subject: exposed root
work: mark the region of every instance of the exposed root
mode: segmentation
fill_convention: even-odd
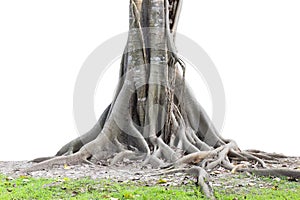
[[[125,158],[131,160],[142,160],[145,156],[145,154],[137,153],[132,151],[126,150],[123,151],[114,156],[110,163],[112,165],[114,165],[119,162],[122,162]]]
[[[282,177],[289,177],[295,179],[299,179],[300,177],[300,170],[294,170],[283,168],[279,168],[277,169],[242,169],[239,171],[245,172],[243,171],[247,172],[252,173],[259,176],[265,176]]]
[[[46,161],[36,164],[29,168],[19,170],[22,172],[20,173],[27,173],[41,170],[48,169],[56,165],[62,165],[66,164],[71,165],[80,164],[87,160],[91,155],[87,150],[84,149],[74,154],[67,156],[62,156],[56,157]]]
[[[229,153],[229,157],[232,159],[230,160],[243,161],[249,160],[239,152],[233,149],[230,149]]]
[[[211,186],[210,181],[210,177],[208,173],[202,168],[198,166],[193,166],[189,168],[182,168],[168,169],[155,174],[151,174],[156,176],[159,175],[164,175],[168,174],[181,172],[186,173],[193,176],[197,178],[197,180],[196,184],[200,186],[202,191],[205,195],[207,197],[210,199],[215,199],[213,189]]]
[[[48,160],[55,158],[57,156],[51,156],[47,157],[42,157],[36,158],[32,160],[31,160],[28,162],[38,163]]]
[[[146,1],[136,0],[130,0],[130,29],[127,45],[121,62],[120,77],[116,92],[111,104],[105,110],[94,127],[87,133],[73,140],[61,148],[54,157],[44,157],[32,160],[39,163],[27,169],[22,169],[21,172],[31,172],[50,168],[56,165],[71,165],[83,163],[94,164],[102,161],[113,165],[126,159],[143,161],[143,165],[150,164],[155,168],[161,167],[161,174],[172,173],[180,171],[197,177],[197,184],[201,186],[203,192],[209,199],[214,199],[213,190],[209,183],[209,172],[221,166],[235,173],[240,172],[247,172],[262,176],[288,176],[296,179],[300,178],[300,171],[287,169],[268,169],[266,163],[277,162],[286,156],[279,154],[272,154],[256,150],[241,151],[235,142],[224,138],[219,134],[206,113],[194,96],[185,81],[185,74],[186,68],[184,63],[178,55],[175,45],[175,36],[180,10],[183,0]]]
[[[71,141],[62,147],[56,154],[56,156],[69,155],[70,155],[77,152],[86,144],[92,141],[100,134],[103,127],[107,119],[109,111],[111,107],[111,105],[109,105],[104,111],[100,117],[98,121],[92,129],[83,135]],[[44,161],[43,159],[39,159],[42,161]],[[39,161],[39,160],[35,159],[35,160]]]
[[[158,158],[161,158],[167,161],[168,162],[173,162],[177,160],[178,158],[178,156],[177,156],[175,151],[172,149],[166,144],[165,143],[161,138],[157,138],[156,141],[157,147],[158,145],[158,149],[157,151],[153,153],[153,155],[158,154]]]
[[[184,164],[197,164],[201,162],[205,159],[211,158],[217,155],[217,152],[213,151],[200,151],[202,152],[197,152],[189,154],[177,160],[174,164],[175,167],[180,166]]]
[[[265,162],[261,159],[251,154],[244,151],[245,152],[241,152],[241,154],[250,160],[252,160],[256,161],[261,164],[262,167],[265,168],[266,168],[266,166]]]
[[[221,166],[229,170],[233,173],[242,172],[246,172],[261,176],[284,176],[296,179],[300,179],[300,171],[288,169],[268,169],[264,161],[273,162],[279,162],[279,158],[285,158],[285,156],[278,154],[271,154],[259,151],[241,151],[233,140],[221,140],[216,134],[214,139],[219,138],[218,147],[209,146],[203,137],[199,137],[195,134],[195,130],[189,126],[184,117],[180,115],[179,109],[174,105],[172,120],[172,130],[175,130],[173,138],[178,141],[172,144],[179,144],[174,146],[166,143],[161,136],[153,135],[146,141],[141,132],[130,123],[126,130],[130,132],[134,141],[127,143],[124,139],[120,130],[113,120],[105,118],[106,122],[105,127],[101,127],[101,131],[95,139],[81,147],[79,151],[70,154],[61,156],[40,158],[32,160],[39,163],[27,169],[22,169],[20,173],[27,173],[39,170],[48,169],[56,165],[62,165],[66,164],[71,165],[84,163],[93,164],[98,161],[105,160],[112,157],[109,164],[113,165],[126,159],[133,160],[144,160],[143,165],[151,164],[153,168],[162,168],[160,174],[165,174],[179,172],[183,172],[191,175],[197,177],[197,183],[208,198],[214,199],[213,190],[209,182],[209,176],[208,172],[212,171],[216,168]],[[205,151],[195,144],[202,142],[207,146]],[[179,148],[185,155],[180,154],[175,150]],[[257,163],[259,163],[261,167],[266,169],[257,168]],[[248,164],[243,163],[242,161],[248,161]],[[235,166],[231,161],[237,162]],[[251,165],[250,161],[256,162]],[[153,145],[151,150],[149,144]],[[212,129],[208,132],[212,133]],[[68,151],[63,150],[68,154]]]
[[[205,167],[206,169],[211,170],[212,170],[217,167],[222,165],[222,164],[226,159],[230,150],[231,149],[232,149],[236,148],[236,144],[234,143],[228,143],[230,144],[226,144],[222,149],[222,150],[217,153],[217,159],[215,159],[215,160],[211,162],[207,162],[207,165]]]
[[[164,166],[165,162],[164,164],[163,160],[159,159],[157,156],[151,155],[150,156],[149,155],[143,163],[143,165],[145,165],[149,164],[154,168],[162,168],[160,167]]]
[[[246,150],[246,152],[248,152],[254,155],[259,155],[256,157],[263,156],[268,156],[274,159],[284,158],[288,158],[288,156],[282,154],[274,153],[268,153],[263,151],[257,150]]]
[[[210,199],[214,200],[215,198],[214,194],[213,189],[210,183],[210,177],[209,175],[203,168],[199,167],[192,167],[186,171],[187,173],[193,175],[197,177],[197,184],[201,187],[202,191],[205,195],[207,197]]]
[[[232,167],[231,172],[232,173],[234,174],[235,173],[242,170],[243,169],[248,168],[248,165],[243,163],[242,164],[238,164],[238,165]]]

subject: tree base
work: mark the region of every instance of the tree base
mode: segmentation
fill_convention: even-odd
[[[266,162],[276,162],[281,155],[267,153],[259,151],[241,151],[233,140],[224,139],[218,132],[205,112],[193,95],[185,81],[185,63],[178,57],[175,45],[175,36],[182,0],[130,0],[130,30],[128,36],[128,41],[122,59],[119,82],[116,94],[111,104],[103,113],[98,122],[89,132],[67,144],[59,150],[56,156],[36,159],[40,163],[21,171],[28,172],[50,168],[55,165],[71,165],[83,163],[94,164],[100,162],[108,162],[111,166],[126,159],[133,160],[142,160],[144,165],[150,164],[155,168],[162,168],[162,173],[170,173],[181,171],[197,177],[197,183],[201,186],[202,190],[207,197],[214,199],[213,190],[209,183],[209,173],[221,166],[233,172],[248,172],[264,176],[288,176],[299,179],[300,171],[285,169],[268,169]]]
[[[246,172],[260,176],[287,177],[294,179],[300,179],[300,170],[281,168],[268,168],[268,164],[279,164],[283,158],[288,158],[288,157],[280,154],[268,153],[256,150],[240,151],[232,140],[231,142],[209,151],[202,151],[184,155],[173,163],[163,162],[160,157],[153,155],[148,156],[142,153],[138,153],[130,150],[126,150],[110,155],[107,153],[102,153],[101,156],[106,155],[107,157],[102,161],[110,165],[114,165],[119,164],[125,160],[143,160],[143,165],[147,165],[149,164],[160,169],[151,175],[161,175],[180,172],[186,173],[197,178],[196,184],[199,185],[203,193],[210,199],[215,199],[213,189],[210,182],[210,173],[212,173],[221,166],[234,173]],[[29,168],[21,170],[21,173],[28,173],[39,170],[48,169],[56,165],[72,165],[85,163],[94,165],[102,162],[99,160],[92,162],[91,158],[96,156],[90,153],[86,150],[80,150],[79,152],[66,156],[57,156],[49,159],[49,158],[36,159],[33,161],[37,162],[42,161]]]

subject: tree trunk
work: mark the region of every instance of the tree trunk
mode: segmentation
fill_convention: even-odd
[[[198,182],[202,187],[203,192],[210,198],[214,198],[212,190],[208,183],[208,175],[206,170],[212,170],[219,166],[232,170],[238,170],[230,161],[235,160],[252,160],[259,163],[261,167],[265,167],[264,161],[253,152],[240,151],[234,141],[222,138],[216,130],[205,112],[195,98],[185,82],[185,63],[178,57],[175,42],[176,28],[178,23],[182,0],[130,0],[129,15],[129,30],[128,39],[122,59],[116,95],[111,103],[103,113],[94,127],[86,134],[70,142],[60,149],[55,157],[35,159],[40,163],[24,171],[28,172],[47,168],[57,164],[72,164],[85,162],[89,163],[109,160],[111,165],[126,158],[143,160],[145,164],[149,163],[156,167],[172,166],[181,169],[185,166],[184,171],[198,177]],[[268,173],[263,171],[239,168],[238,171],[250,171],[256,173]],[[286,175],[291,175],[290,171],[285,171]],[[263,154],[271,159],[271,155]],[[190,164],[194,167],[189,168]]]

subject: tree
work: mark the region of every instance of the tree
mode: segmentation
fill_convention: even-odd
[[[122,59],[117,90],[112,102],[105,110],[94,127],[88,132],[63,146],[54,157],[40,158],[33,161],[40,162],[23,172],[28,172],[48,168],[56,164],[96,163],[97,161],[111,159],[110,165],[120,161],[124,158],[143,160],[145,165],[149,163],[155,167],[168,168],[162,173],[168,173],[180,170],[189,173],[198,177],[198,183],[207,197],[214,198],[212,188],[208,185],[209,177],[208,171],[212,170],[219,166],[236,171],[246,171],[255,173],[259,175],[268,175],[300,177],[300,172],[286,169],[267,169],[264,160],[274,159],[282,155],[270,154],[258,151],[241,151],[233,140],[223,138],[217,131],[204,110],[194,97],[185,80],[185,63],[179,58],[175,45],[176,29],[178,24],[181,7],[183,0],[130,0],[129,24],[130,24],[128,39]],[[232,165],[233,160],[241,161],[246,160],[251,160],[258,163],[261,169],[248,168],[242,165]]]

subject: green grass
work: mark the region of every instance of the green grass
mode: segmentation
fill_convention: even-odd
[[[178,199],[182,200],[189,199],[204,199],[198,188],[192,184],[185,185],[180,187],[163,186],[160,184],[151,187],[143,186],[138,186],[138,182],[132,183],[118,183],[106,180],[98,180],[84,179],[72,180],[67,178],[55,179],[41,179],[26,177],[25,176],[14,179],[0,175],[0,200],[35,199],[108,199],[112,200],[123,199]],[[299,182],[290,182],[286,180],[274,181],[266,177],[264,180],[270,182],[271,188],[260,188],[257,186],[245,187],[226,189],[219,187],[215,187],[217,199],[264,199],[300,199],[300,186]]]
[[[283,179],[278,182],[270,178],[263,178],[263,181],[269,183],[269,187],[260,188],[259,184],[254,186],[249,187],[233,188],[225,190],[220,188],[216,191],[216,195],[219,199],[226,200],[242,199],[253,200],[271,200],[275,199],[282,200],[300,200],[300,186],[299,182],[293,182]]]

